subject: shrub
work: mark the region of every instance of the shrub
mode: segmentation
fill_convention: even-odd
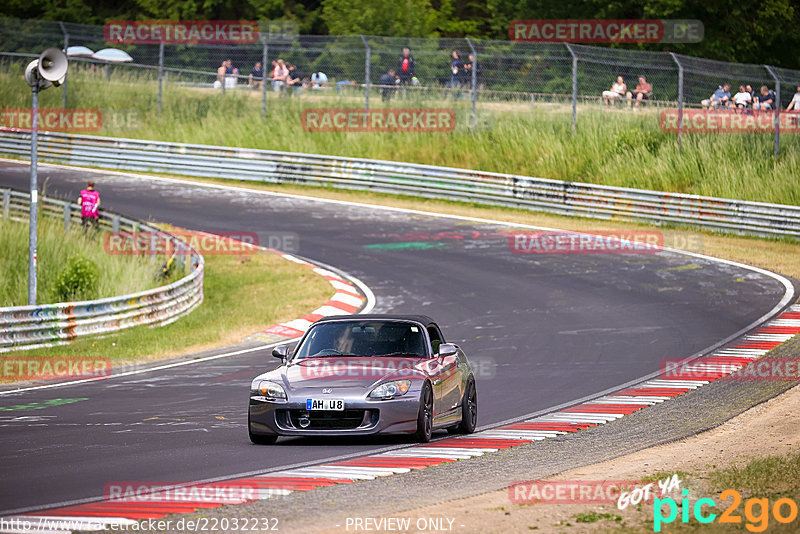
[[[97,265],[86,257],[78,255],[70,258],[63,269],[59,273],[56,285],[56,291],[59,301],[85,300],[93,298],[97,291],[97,286],[99,278],[99,271]]]

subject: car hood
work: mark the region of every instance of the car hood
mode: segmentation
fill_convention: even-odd
[[[404,379],[419,380],[427,377],[428,359],[405,357],[342,357],[307,358],[278,369],[285,384],[292,389],[323,386],[333,388],[369,387],[390,379]]]

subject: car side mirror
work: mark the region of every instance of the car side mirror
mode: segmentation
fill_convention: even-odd
[[[288,354],[288,345],[281,345],[273,348],[272,352],[272,356],[276,358],[280,359],[284,362],[286,361]]]
[[[449,343],[442,343],[439,347],[438,352],[438,356],[442,357],[455,355],[457,353],[457,349],[456,345]]]

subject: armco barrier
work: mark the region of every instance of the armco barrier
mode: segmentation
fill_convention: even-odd
[[[39,156],[42,160],[73,165],[194,176],[336,187],[515,207],[573,216],[693,225],[721,231],[773,236],[800,236],[800,207],[562,181],[522,176],[425,165],[353,158],[210,146],[54,133],[39,134]],[[5,129],[0,132],[0,154],[26,157],[30,149],[30,133]]]
[[[150,225],[100,210],[99,228],[130,233],[130,240],[145,232],[140,239],[150,239],[155,233],[174,244],[173,258],[179,268],[188,269],[190,273],[174,283],[142,292],[89,301],[0,308],[0,352],[18,349],[64,344],[77,337],[94,334],[101,334],[139,325],[165,325],[188,313],[203,301],[204,258],[187,243],[172,235]],[[66,227],[80,223],[80,210],[77,204],[44,197],[40,197],[40,207],[42,215],[62,218]],[[9,189],[0,189],[4,218],[27,221],[29,212],[29,194]],[[184,259],[190,259],[187,266]]]

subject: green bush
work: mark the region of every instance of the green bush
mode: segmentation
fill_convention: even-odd
[[[99,277],[99,270],[97,266],[94,262],[83,256],[78,255],[70,258],[65,266],[59,273],[56,285],[56,293],[60,301],[86,300],[93,299],[97,292]]]

